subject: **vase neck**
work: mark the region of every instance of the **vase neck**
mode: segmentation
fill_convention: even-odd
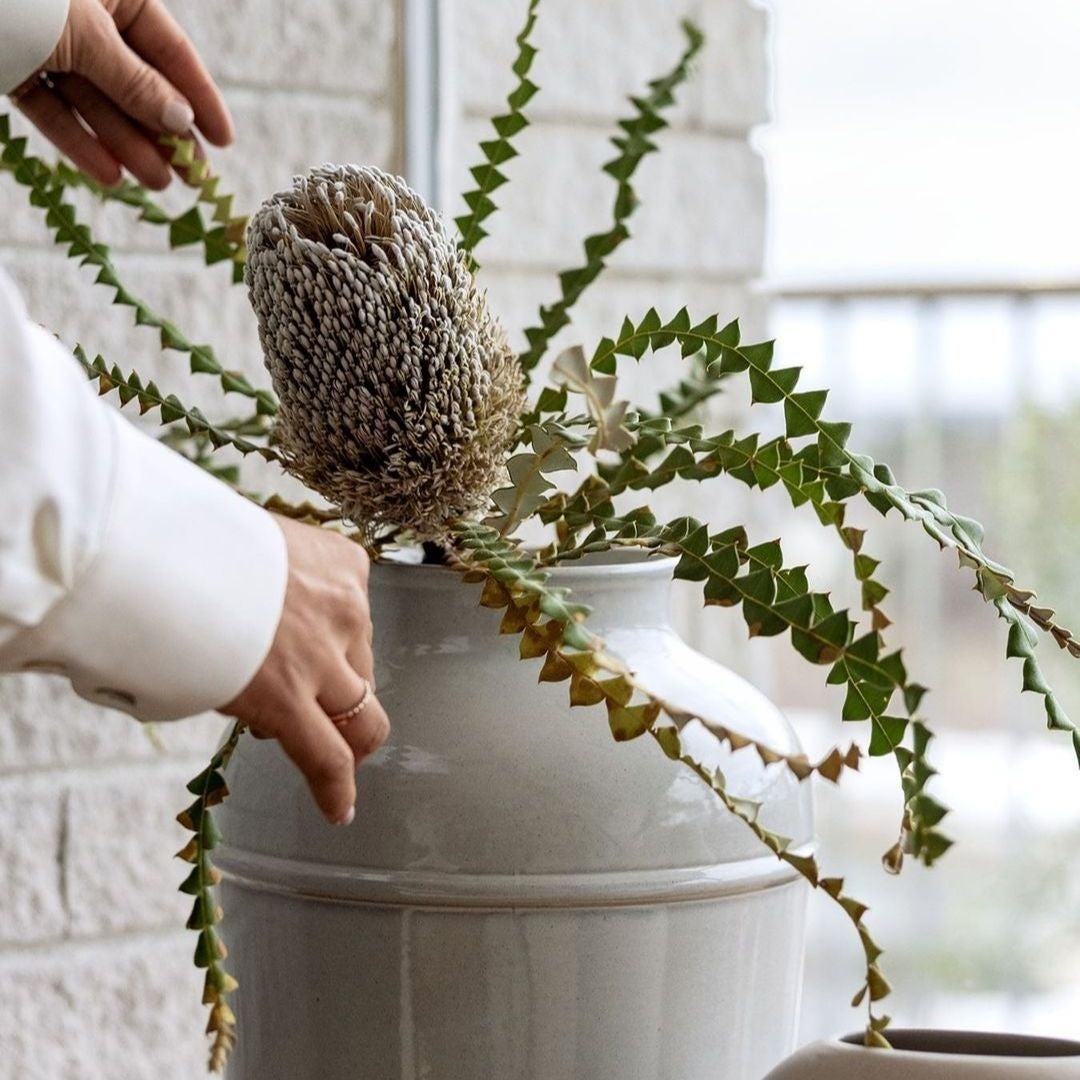
[[[467,639],[477,638],[482,642],[497,632],[498,613],[479,606],[481,586],[464,582],[459,574],[444,567],[377,564],[372,567],[370,586],[376,634],[387,645],[387,635],[407,635],[412,643],[426,641],[432,643],[458,641],[463,649]],[[574,600],[590,607],[589,627],[602,637],[606,629],[669,625],[671,601],[672,560],[646,562],[639,560],[597,565],[578,564],[554,569],[548,583],[570,589]]]

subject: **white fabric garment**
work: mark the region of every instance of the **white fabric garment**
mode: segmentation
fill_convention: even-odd
[[[270,515],[142,432],[98,398],[72,356],[56,339],[30,321],[10,279],[0,271],[0,671],[39,670],[67,675],[78,694],[149,721],[176,719],[226,704],[248,684],[269,651],[284,602],[287,562],[284,534]]]
[[[6,93],[16,88],[37,71],[51,53],[59,40],[68,15],[69,0],[0,0],[0,93]]]

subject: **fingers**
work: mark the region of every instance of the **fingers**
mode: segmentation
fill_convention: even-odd
[[[309,782],[317,804],[332,822],[351,822],[356,793],[356,765],[385,742],[391,727],[385,711],[374,695],[371,645],[372,631],[367,592],[369,563],[362,549],[335,534],[279,518],[290,558],[283,609],[269,654],[245,688],[221,709],[245,721],[254,732],[277,738]],[[364,706],[335,726],[329,716],[350,712],[362,701]]]
[[[391,729],[389,718],[378,699],[372,693],[364,709],[356,718],[351,718],[338,726],[353,752],[357,765],[381,748],[388,739]]]
[[[160,190],[168,186],[172,172],[163,156],[161,148],[133,123],[102,93],[81,76],[60,76],[55,80],[57,91],[62,98],[75,108],[87,125],[92,128],[101,144],[140,182],[151,189]]]
[[[366,677],[359,673],[342,658],[333,664],[331,668],[323,678],[324,689],[319,692],[318,699],[320,705],[331,718],[346,712],[358,705],[364,699],[370,700],[371,690],[370,684]]]
[[[37,128],[65,155],[78,167],[94,179],[106,185],[116,185],[121,179],[120,165],[114,156],[84,128],[67,103],[52,90],[40,83],[20,96],[17,101],[18,107]]]
[[[354,621],[351,627],[351,633],[346,648],[346,657],[352,668],[371,683],[372,691],[376,690],[373,655],[373,623],[371,617],[367,588],[370,567],[366,555],[362,559],[357,561],[355,571],[361,586],[360,596],[354,605]]]
[[[353,671],[369,681],[373,693],[377,691],[377,684],[375,678],[371,634],[355,637],[346,650],[346,658]]]
[[[349,542],[342,550],[348,557],[348,566],[359,588],[353,590],[343,611],[343,629],[346,635],[345,646],[345,656],[354,671],[369,681],[374,692],[376,688],[372,647],[373,639],[373,626],[367,589],[370,570],[370,563],[364,551]]]
[[[193,108],[197,126],[211,143],[222,147],[232,142],[234,131],[230,115],[221,95],[188,37],[159,0],[146,0],[131,23],[123,30],[125,37],[138,54],[155,67],[182,93]]]
[[[193,109],[182,93],[161,74],[128,46],[110,15],[102,8],[80,32],[73,58],[72,68],[74,73],[84,75],[134,121],[152,131],[184,135],[192,126],[195,116]]]
[[[298,713],[277,731],[278,739],[286,753],[303,774],[321,811],[333,824],[348,824],[354,819],[356,798],[355,759],[350,745],[315,702],[298,706]]]
[[[366,701],[362,710],[355,715],[334,723],[351,748],[357,765],[381,747],[389,735],[390,725],[387,715],[374,695],[374,689],[369,677],[358,673],[348,664],[343,661],[336,675],[332,679],[333,691],[320,696],[320,704],[331,717],[350,710],[366,696]]]

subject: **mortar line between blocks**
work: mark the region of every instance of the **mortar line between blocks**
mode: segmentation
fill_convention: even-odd
[[[274,98],[294,99],[315,104],[333,103],[337,106],[368,106],[393,112],[393,103],[389,98],[372,91],[353,89],[341,89],[308,85],[284,86],[279,83],[261,83],[255,80],[233,79],[219,79],[217,85],[225,92],[233,91],[261,99]]]
[[[18,967],[21,962],[47,963],[56,959],[78,959],[80,954],[92,954],[104,946],[136,949],[141,946],[156,944],[163,945],[167,944],[188,945],[188,931],[177,927],[175,922],[132,930],[122,930],[90,937],[76,937],[54,938],[43,941],[0,944],[0,976],[6,968]]]
[[[68,854],[70,835],[70,816],[71,790],[65,786],[60,796],[59,833],[56,852],[58,876],[58,889],[64,917],[65,934],[70,932],[72,913],[70,898],[70,879]]]
[[[54,777],[61,777],[65,783],[76,787],[105,779],[119,779],[128,777],[135,772],[175,773],[179,775],[188,770],[197,771],[204,767],[214,748],[208,747],[205,754],[188,754],[162,757],[109,759],[98,762],[80,763],[60,762],[0,768],[0,792],[27,784],[33,784]]]
[[[597,113],[579,114],[554,110],[538,112],[530,118],[530,127],[542,129],[546,126],[572,127],[606,133],[610,133],[617,120],[629,107],[621,103],[617,111],[606,115]],[[716,124],[704,124],[699,121],[676,119],[664,130],[671,133],[722,139],[740,143],[749,143],[749,138],[753,130],[769,122],[762,120],[744,126]],[[469,105],[462,110],[464,121],[490,122],[492,114],[505,108],[505,101],[488,109]]]

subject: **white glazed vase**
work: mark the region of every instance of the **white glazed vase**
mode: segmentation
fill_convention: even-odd
[[[858,1035],[822,1041],[805,1048],[770,1073],[766,1080],[1080,1080],[1080,1042],[997,1033],[908,1029],[887,1031],[893,1051],[867,1049]]]
[[[274,743],[243,739],[230,767],[231,796],[222,809],[225,931],[240,989],[236,997],[240,1036],[228,1073],[233,1080],[757,1080],[794,1048],[803,948],[805,885],[768,853],[689,770],[668,760],[650,737],[615,745],[602,709],[568,708],[566,684],[537,684],[538,661],[521,661],[516,635],[499,635],[499,613],[478,606],[479,589],[443,567],[376,565],[371,582],[378,692],[394,726],[388,744],[359,771],[357,819],[346,829],[326,825],[301,779]],[[782,714],[745,681],[686,647],[668,623],[672,564],[634,559],[561,569],[553,577],[595,610],[589,624],[661,695],[791,753],[799,744]],[[769,802],[762,821],[802,846],[812,839],[811,794],[780,767],[765,769],[750,751],[723,760],[732,791]]]

